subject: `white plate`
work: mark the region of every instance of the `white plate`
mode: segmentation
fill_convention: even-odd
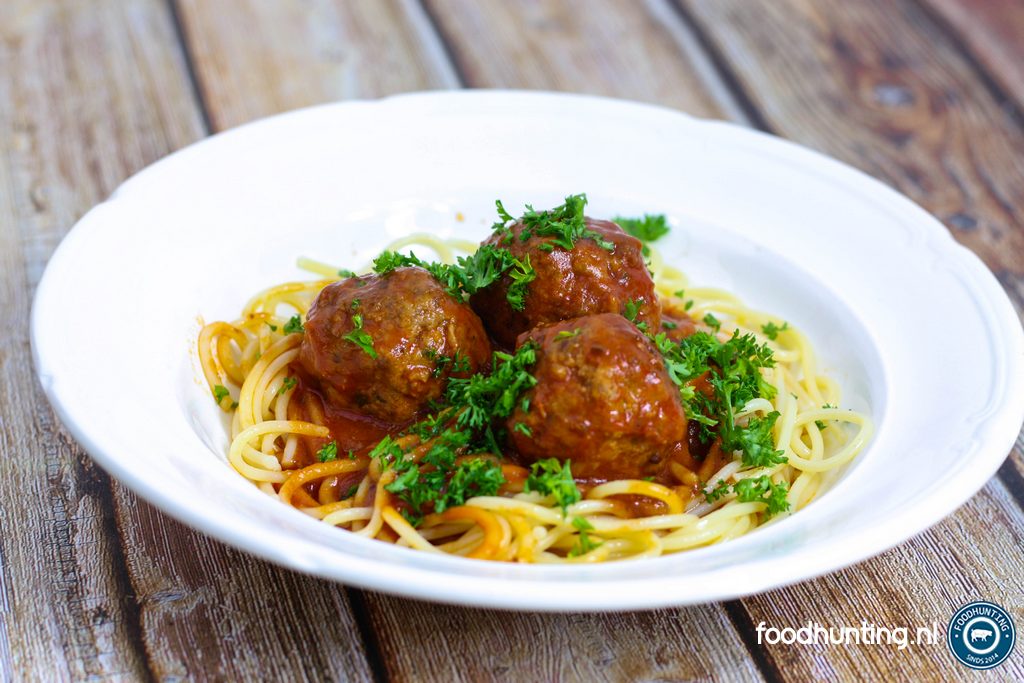
[[[820,575],[881,552],[934,524],[968,499],[993,474],[1010,449],[1024,415],[1024,338],[1017,317],[995,278],[930,215],[882,184],[842,164],[782,140],[725,123],[702,121],[656,107],[578,96],[480,91],[416,95],[312,108],[247,125],[182,150],[137,175],[79,221],[54,255],[39,287],[32,318],[32,344],[41,384],[67,427],[104,469],[163,511],[217,538],[289,568],[377,590],[454,603],[540,610],[628,609],[703,602],[741,596]],[[293,265],[300,254],[351,267],[360,265],[390,240],[416,229],[483,238],[494,217],[493,200],[550,206],[576,191],[589,193],[591,215],[666,212],[676,228],[659,246],[667,259],[683,266],[697,283],[729,288],[757,307],[777,313],[809,334],[852,406],[871,412],[877,436],[836,487],[802,512],[734,541],[653,560],[556,567],[499,564],[419,553],[332,529],[260,493],[226,464],[226,425],[200,378],[193,349],[199,321],[234,317],[251,294],[269,284],[306,276]]]

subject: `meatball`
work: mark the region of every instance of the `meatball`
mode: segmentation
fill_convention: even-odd
[[[468,305],[453,298],[432,275],[419,267],[399,268],[384,275],[365,275],[340,281],[324,287],[309,311],[299,357],[303,369],[319,381],[326,400],[332,405],[396,424],[411,420],[442,395],[448,375],[468,376],[488,364],[492,350],[481,322]]]
[[[520,338],[520,343],[531,341],[538,343],[537,361],[532,370],[537,384],[524,395],[525,401],[511,414],[506,425],[514,448],[523,459],[531,461],[549,457],[570,461],[575,478],[603,480],[665,476],[672,447],[686,435],[687,422],[678,387],[670,380],[663,359],[651,342],[631,323],[618,314],[606,313],[583,317],[535,329]]]
[[[585,218],[585,226],[615,247],[610,251],[590,237],[577,240],[572,251],[552,245],[551,237],[532,235],[524,241],[520,237],[524,229],[522,222],[511,226],[511,240],[499,232],[485,240],[483,244],[504,247],[521,260],[528,257],[537,277],[527,287],[524,311],[513,310],[506,297],[512,279],[507,275],[472,296],[470,303],[483,321],[492,338],[500,345],[510,349],[520,334],[541,324],[557,322],[585,315],[608,312],[627,313],[627,305],[637,307],[635,322],[645,322],[655,330],[660,322],[660,305],[642,253],[642,243],[612,222]]]

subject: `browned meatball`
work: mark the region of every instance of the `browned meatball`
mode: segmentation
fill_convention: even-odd
[[[524,311],[515,311],[506,298],[511,279],[508,275],[471,297],[471,304],[483,321],[493,339],[505,348],[511,348],[520,334],[541,324],[556,322],[585,315],[607,312],[627,313],[627,304],[634,301],[638,308],[635,323],[645,322],[655,330],[660,320],[660,305],[642,253],[642,243],[612,222],[585,218],[586,227],[615,246],[611,252],[589,237],[577,241],[571,252],[551,244],[551,237],[532,235],[525,242],[519,238],[525,227],[520,223],[511,226],[512,239],[506,241],[500,232],[485,240],[483,244],[504,247],[521,260],[528,256],[537,277],[527,287]]]
[[[687,423],[678,388],[670,379],[658,350],[635,326],[618,314],[605,313],[571,320],[533,330],[520,338],[521,343],[531,340],[539,344],[533,374],[538,383],[525,395],[528,409],[517,408],[506,422],[514,448],[524,459],[533,460],[551,457],[570,461],[574,476],[581,479],[604,480],[665,475],[670,448],[685,436]]]
[[[467,376],[489,363],[491,348],[480,320],[467,305],[451,297],[434,277],[422,268],[399,268],[385,275],[367,275],[336,282],[323,289],[309,311],[299,357],[302,367],[319,381],[329,404],[397,424],[410,420],[427,407],[429,402],[441,397],[448,375]]]

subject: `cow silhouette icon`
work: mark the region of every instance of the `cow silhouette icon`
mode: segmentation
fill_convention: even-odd
[[[979,640],[983,641],[987,641],[993,635],[993,631],[988,629],[977,628],[971,630],[970,635],[970,639],[972,643]]]

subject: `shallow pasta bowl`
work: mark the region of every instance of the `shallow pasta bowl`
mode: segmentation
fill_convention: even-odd
[[[377,590],[448,602],[519,609],[590,610],[643,608],[727,599],[810,578],[875,555],[934,524],[967,500],[994,473],[1010,449],[1024,414],[1024,336],[1011,304],[989,271],[930,215],[884,185],[842,164],[782,140],[724,123],[701,121],[657,107],[586,97],[535,93],[469,92],[415,95],[302,110],[241,127],[182,150],[133,177],[76,225],[54,254],[38,290],[32,317],[33,348],[40,382],[66,426],[103,468],[161,510],[217,538],[289,568]],[[834,487],[800,512],[736,540],[660,558],[581,566],[507,565],[420,553],[332,529],[268,497],[236,474],[226,462],[227,428],[199,372],[194,349],[201,320],[232,319],[251,294],[274,283],[307,277],[294,265],[300,255],[357,268],[393,239],[415,232],[483,239],[493,219],[493,199],[548,206],[575,192],[588,192],[591,216],[665,212],[675,229],[658,244],[665,259],[686,271],[693,282],[723,288],[801,328],[819,350],[823,367],[844,389],[844,405],[870,413],[876,436]]]

